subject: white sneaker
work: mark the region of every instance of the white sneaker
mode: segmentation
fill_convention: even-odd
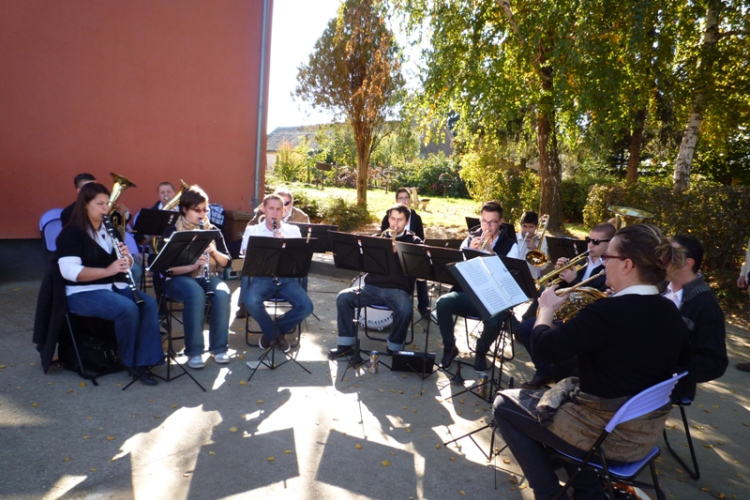
[[[187,363],[189,367],[195,369],[199,369],[204,368],[205,364],[201,355],[196,355],[198,356],[194,356],[190,357],[188,363]]]
[[[222,352],[224,353],[219,353],[214,355],[215,361],[220,364],[227,364],[230,362],[230,358],[227,352]]]
[[[269,349],[270,345],[270,343],[266,340],[264,335],[261,334],[261,335],[258,342],[258,346],[262,349],[267,350],[265,349]]]

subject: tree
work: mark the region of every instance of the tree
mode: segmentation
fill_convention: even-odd
[[[404,80],[401,74],[400,53],[392,33],[386,25],[381,0],[347,0],[341,5],[337,17],[331,20],[323,34],[317,41],[307,64],[300,66],[295,94],[312,105],[344,116],[355,136],[357,155],[357,204],[365,208],[367,201],[368,171],[370,157],[383,135],[388,115],[395,110],[403,95]]]

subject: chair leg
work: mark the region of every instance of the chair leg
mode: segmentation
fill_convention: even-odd
[[[652,479],[657,497],[657,500],[666,500],[663,491],[661,490],[655,465],[653,459],[650,463],[650,468]]]
[[[680,403],[679,406],[688,445],[693,465],[692,470],[672,447],[668,440],[666,428],[663,432],[663,435],[666,446],[671,455],[682,465],[692,479],[696,480],[700,478],[700,473],[695,450],[689,428],[689,426],[685,411],[684,405]]]
[[[79,373],[80,376],[85,379],[91,380],[95,387],[99,385],[96,376],[90,375],[88,374],[82,361],[75,336],[73,331],[72,324],[70,319],[70,315],[66,312],[66,318],[77,361],[78,361]]]

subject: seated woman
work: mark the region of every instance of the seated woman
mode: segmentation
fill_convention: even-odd
[[[209,341],[208,352],[214,355],[216,362],[223,364],[229,363],[229,356],[227,352],[230,305],[230,292],[228,286],[216,275],[219,267],[229,267],[231,260],[223,236],[220,232],[216,239],[211,243],[204,254],[194,264],[172,268],[167,273],[165,292],[169,298],[184,304],[183,315],[185,338],[185,354],[189,357],[188,366],[194,369],[199,369],[205,366],[202,356],[205,350],[203,331],[207,296],[211,306],[209,325]],[[175,224],[166,229],[162,239],[167,240],[174,231],[199,230],[202,224],[204,230],[215,229],[208,220],[208,195],[199,187],[194,185],[182,193],[179,204],[180,215]],[[205,280],[207,264],[209,280]],[[207,293],[209,289],[213,294]]]
[[[612,239],[607,252],[601,256],[607,273],[607,282],[614,292],[611,298],[599,300],[584,308],[570,321],[551,327],[554,313],[566,299],[554,294],[554,287],[546,290],[539,299],[539,315],[531,335],[532,350],[543,362],[554,363],[576,356],[580,385],[571,398],[558,409],[549,427],[542,427],[533,414],[536,408],[522,408],[519,402],[531,399],[510,391],[501,392],[494,402],[494,414],[500,431],[523,471],[537,499],[552,499],[560,487],[553,460],[545,449],[545,445],[581,458],[599,435],[610,418],[632,396],[670,377],[688,365],[691,357],[686,327],[677,308],[659,293],[658,286],[665,281],[667,266],[684,260],[684,252],[671,246],[659,229],[652,225],[638,224],[624,228]],[[603,442],[604,454],[609,460],[632,461],[641,459],[652,449],[662,432],[671,405],[667,404],[663,408],[623,424]],[[583,472],[574,484],[576,500],[605,499],[603,485],[595,474]]]
[[[110,192],[106,187],[94,181],[83,186],[74,205],[70,221],[57,238],[57,248],[58,262],[65,284],[69,312],[81,316],[98,317],[114,322],[120,360],[134,378],[138,376],[145,385],[153,385],[157,383],[147,371],[148,367],[164,363],[164,359],[159,328],[156,301],[145,294],[139,294],[144,301],[140,306],[135,303],[133,293],[125,282],[125,274],[134,262],[125,244],[118,243],[122,258],[118,259],[111,239],[103,223],[103,217],[108,214]]]

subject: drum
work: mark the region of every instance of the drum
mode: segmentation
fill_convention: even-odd
[[[391,310],[377,309],[370,307],[366,307],[367,324],[367,328],[370,329],[381,331],[386,328],[391,326],[393,322],[393,313]],[[361,326],[365,326],[365,315],[363,311],[359,310],[357,314],[358,320]]]

